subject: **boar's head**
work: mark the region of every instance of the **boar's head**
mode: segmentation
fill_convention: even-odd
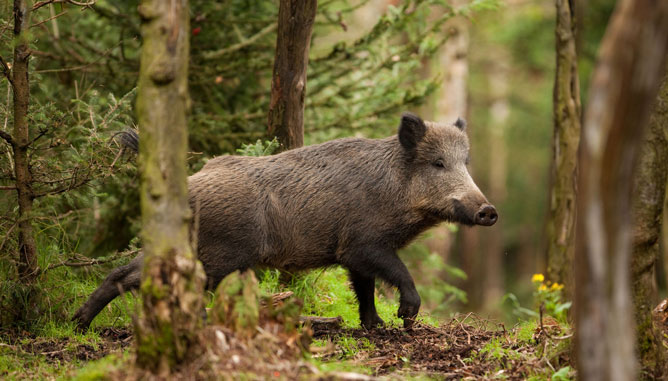
[[[406,171],[408,182],[407,189],[412,209],[422,212],[432,218],[469,225],[476,225],[492,226],[497,220],[498,216],[496,210],[488,201],[474,182],[467,168],[469,157],[469,142],[465,131],[466,123],[460,118],[452,125],[425,122],[416,115],[405,113],[402,117],[398,138],[404,152]]]

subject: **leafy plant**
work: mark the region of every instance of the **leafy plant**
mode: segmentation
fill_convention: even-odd
[[[563,301],[563,290],[564,286],[562,284],[545,281],[543,274],[534,274],[532,278],[532,282],[535,288],[534,295],[536,302],[539,306],[539,308],[544,308],[545,312],[563,323],[567,323],[567,313],[572,304],[570,301]]]

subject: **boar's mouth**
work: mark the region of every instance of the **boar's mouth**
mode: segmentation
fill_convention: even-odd
[[[468,210],[461,201],[457,200],[453,200],[450,210],[431,210],[430,213],[436,218],[442,221],[445,221],[463,224],[464,225],[471,226],[475,225],[474,217],[475,213]]]

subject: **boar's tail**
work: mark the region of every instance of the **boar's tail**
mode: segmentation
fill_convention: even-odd
[[[116,142],[120,144],[123,149],[128,149],[138,154],[139,148],[139,137],[138,133],[135,129],[129,128],[124,131],[118,133],[113,136],[113,138]]]

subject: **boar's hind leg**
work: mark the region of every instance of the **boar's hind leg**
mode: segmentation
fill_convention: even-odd
[[[368,277],[373,277],[377,276],[399,289],[400,295],[400,305],[398,311],[398,316],[404,320],[404,327],[410,328],[419,310],[421,301],[411,276],[406,267],[399,258],[394,250],[386,249],[371,248],[351,255],[344,261],[343,265],[353,271],[355,271]]]
[[[367,329],[371,329],[380,326],[384,326],[384,322],[378,315],[375,306],[374,295],[375,285],[375,281],[374,277],[367,277],[362,274],[352,270],[350,272],[350,278],[359,303],[360,320],[363,327]]]
[[[141,274],[141,269],[143,261],[143,255],[140,255],[135,258],[127,265],[116,268],[109,274],[100,286],[96,289],[83,306],[78,309],[72,319],[77,325],[80,330],[86,330],[94,318],[104,307],[121,293],[121,290],[126,291],[138,288],[140,284]]]

